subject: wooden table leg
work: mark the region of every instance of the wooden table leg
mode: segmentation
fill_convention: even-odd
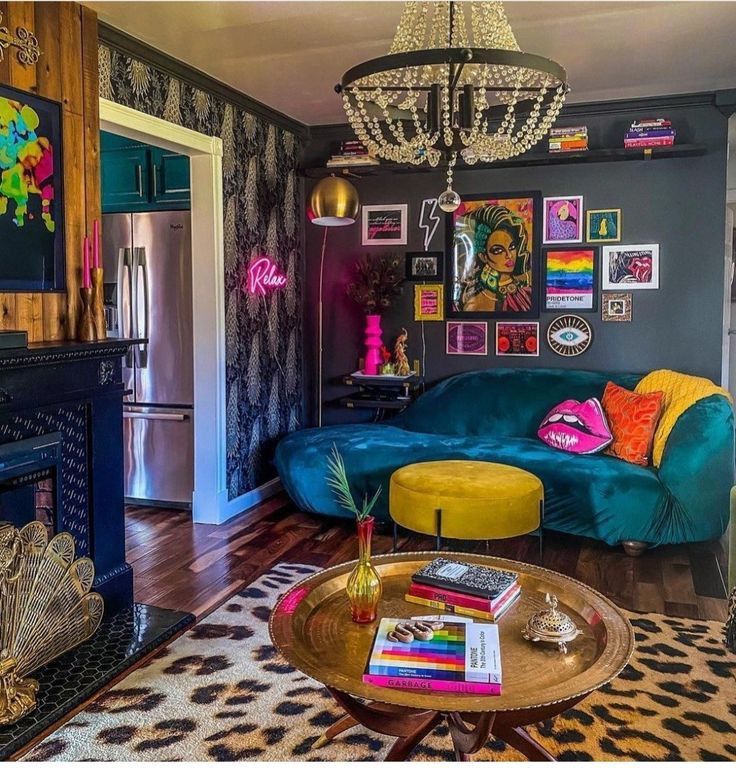
[[[554,761],[556,760],[547,750],[528,734],[528,732],[522,727],[497,726],[493,728],[493,735],[505,742],[515,749],[520,752],[530,761]]]
[[[359,724],[358,721],[348,714],[346,714],[334,723],[312,744],[311,749],[316,750],[324,746],[342,732]]]
[[[397,738],[390,750],[386,760],[391,761],[404,760],[415,746],[442,720],[442,713],[432,710],[419,710],[378,702],[363,703],[348,694],[336,689],[327,688],[336,701],[348,714],[337,721],[313,744],[313,749],[318,749],[343,731],[360,724],[370,730]]]
[[[469,756],[479,751],[485,744],[489,737],[495,718],[495,712],[484,712],[475,716],[475,725],[469,725],[459,712],[447,713],[447,721],[454,747],[456,760],[461,761],[467,761]]]

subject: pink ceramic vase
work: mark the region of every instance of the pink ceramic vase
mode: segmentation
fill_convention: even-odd
[[[382,341],[382,330],[380,324],[381,316],[376,314],[367,314],[366,319],[365,338],[364,342],[366,347],[365,362],[363,372],[367,375],[378,375],[380,367],[382,363],[381,353]]]

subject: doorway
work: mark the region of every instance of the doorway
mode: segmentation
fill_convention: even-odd
[[[193,364],[194,486],[191,499],[193,522],[220,524],[230,516],[227,499],[224,414],[225,398],[224,315],[224,261],[222,183],[222,142],[220,138],[205,135],[104,99],[100,99],[100,130],[189,157],[191,181],[192,306]]]

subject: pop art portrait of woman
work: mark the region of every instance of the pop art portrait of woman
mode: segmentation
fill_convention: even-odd
[[[449,251],[452,262],[448,280],[448,316],[467,317],[538,316],[538,265],[535,241],[538,194],[527,194],[515,194],[464,201],[447,224],[452,241]]]

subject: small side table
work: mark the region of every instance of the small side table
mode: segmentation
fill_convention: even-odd
[[[340,405],[352,409],[371,409],[376,411],[376,421],[382,419],[387,412],[399,412],[404,410],[412,401],[423,386],[423,378],[416,373],[405,377],[387,376],[368,376],[357,371],[343,377],[342,381],[345,385],[357,387],[357,391],[347,396],[340,398]]]

